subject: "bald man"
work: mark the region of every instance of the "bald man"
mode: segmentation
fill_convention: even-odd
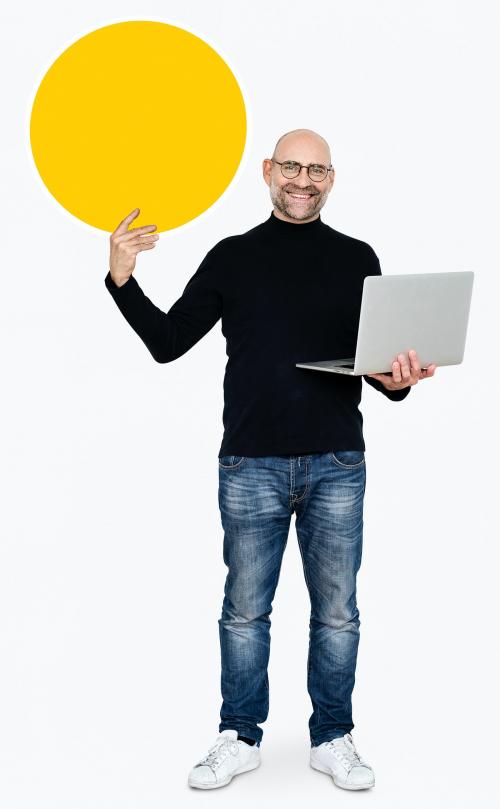
[[[357,790],[374,786],[374,769],[361,757],[354,744],[351,699],[355,678],[360,623],[356,597],[356,577],[361,563],[366,463],[360,404],[362,383],[360,376],[321,373],[295,366],[312,358],[354,357],[364,277],[381,274],[379,259],[369,244],[337,231],[322,221],[320,213],[332,188],[335,174],[327,141],[312,130],[298,129],[280,136],[271,158],[263,160],[263,177],[268,186],[273,208],[267,219],[246,232],[223,239],[210,250],[169,312],[163,312],[148,299],[132,274],[138,252],[153,247],[158,237],[150,232],[154,225],[128,230],[136,211],[123,220],[111,237],[110,270],[104,281],[116,304],[158,363],[169,363],[186,353],[221,319],[228,358],[224,381],[223,437],[218,457],[219,504],[224,535],[223,558],[228,569],[219,624],[222,703],[217,737],[189,773],[188,785],[207,790],[227,785],[235,775],[259,767],[263,725],[269,712],[270,616],[293,512],[306,583],[311,603],[307,684],[313,710],[309,720],[310,766],[331,775],[336,786]],[[418,381],[434,374],[435,364],[422,371],[416,351],[396,355],[391,374],[364,374],[364,380],[391,401],[402,401]]]

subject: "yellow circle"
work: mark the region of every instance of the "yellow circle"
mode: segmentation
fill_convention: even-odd
[[[125,21],[97,29],[76,41],[55,60],[41,81],[33,103],[30,124],[31,149],[38,172],[47,189],[67,211],[87,223],[110,233],[134,208],[140,208],[140,214],[133,222],[133,227],[154,223],[159,231],[173,229],[199,216],[222,195],[237,171],[244,149],[247,129],[244,99],[234,75],[220,55],[202,39],[180,27],[156,21]]]

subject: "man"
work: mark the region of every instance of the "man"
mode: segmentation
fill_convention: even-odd
[[[259,767],[262,729],[269,707],[268,663],[270,650],[270,615],[293,511],[311,609],[307,685],[313,708],[309,722],[311,767],[331,774],[336,785],[349,789],[370,788],[374,783],[373,769],[361,758],[354,745],[351,701],[359,639],[359,613],[356,602],[356,576],[361,561],[364,493],[366,480],[365,451],[360,410],[362,378],[297,368],[296,362],[354,356],[364,277],[382,273],[377,256],[369,244],[335,230],[321,220],[320,212],[334,183],[329,145],[312,130],[301,129],[286,133],[278,140],[272,158],[263,160],[263,175],[274,207],[268,219],[243,234],[226,237],[210,250],[169,312],[162,312],[145,296],[132,274],[137,253],[156,244],[155,225],[127,230],[137,210],[124,219],[111,236],[110,270],[104,280],[119,309],[158,363],[172,362],[190,349],[221,319],[228,357],[224,382],[223,438],[219,453],[219,503],[224,534],[224,561],[228,568],[220,624],[222,703],[218,736],[204,757],[191,770],[188,781],[192,787],[215,788],[228,784],[234,775]],[[366,374],[363,379],[392,401],[403,400],[419,380],[434,375],[435,364],[422,371],[415,351],[395,356],[391,374]]]

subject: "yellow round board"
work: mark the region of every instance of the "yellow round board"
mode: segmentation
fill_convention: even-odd
[[[46,188],[65,209],[84,222],[110,233],[132,209],[141,208],[133,227],[155,223],[159,232],[176,228],[198,217],[219,199],[235,175],[244,151],[247,127],[244,98],[234,74],[218,53],[204,40],[183,28],[156,21],[126,21],[102,27],[78,39],[55,60],[40,82],[31,110],[30,141],[35,165]]]

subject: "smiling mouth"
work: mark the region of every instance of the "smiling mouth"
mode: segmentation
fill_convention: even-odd
[[[307,200],[311,198],[312,198],[313,194],[298,194],[291,192],[287,191],[286,193],[288,194],[293,198],[299,200]]]

